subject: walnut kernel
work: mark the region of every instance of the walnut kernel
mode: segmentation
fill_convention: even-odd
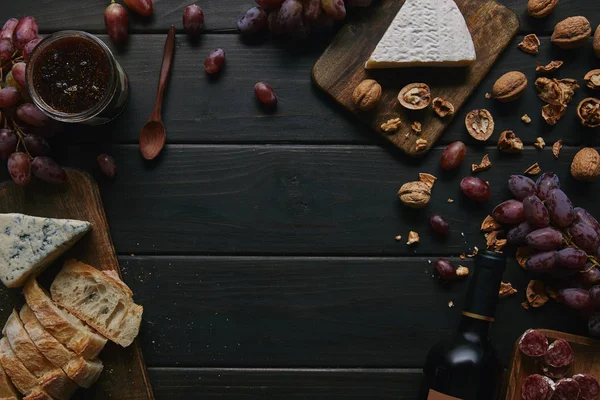
[[[559,140],[555,142],[552,147],[552,151],[554,158],[558,160],[560,152],[563,146],[563,141],[561,140]]]
[[[534,34],[529,34],[524,37],[522,42],[518,44],[518,48],[526,53],[531,54],[536,54],[539,52],[540,42],[539,38]]]
[[[401,122],[400,118],[392,118],[394,119],[390,119],[386,122],[381,125],[381,128],[383,131],[388,133],[395,132],[399,129]]]
[[[481,109],[477,110],[474,110],[468,113],[465,119],[465,123],[468,133],[475,139],[481,141],[487,141],[493,133],[494,129],[494,121],[489,111],[485,109]]]
[[[489,157],[487,153],[483,158],[480,164],[472,164],[472,172],[478,172],[482,171],[487,170],[493,165],[489,159]]]
[[[422,125],[419,121],[415,121],[411,124],[411,128],[414,133],[417,134],[421,133],[422,129]]]
[[[535,147],[541,150],[543,149],[546,143],[542,137],[537,137],[536,140],[535,144],[534,142],[534,147]]]
[[[429,106],[431,101],[431,90],[427,84],[421,83],[414,83],[406,86],[402,89],[398,95],[398,99],[401,105],[406,108],[412,110],[420,110],[425,108]]]
[[[524,123],[528,124],[532,122],[531,118],[526,114],[524,114],[521,118],[521,119]]]
[[[428,141],[424,139],[417,139],[416,142],[415,150],[418,151],[420,151],[426,149]]]
[[[419,243],[420,239],[419,235],[418,233],[414,231],[410,231],[408,235],[408,238],[407,245],[413,245],[411,244]]]
[[[418,209],[423,208],[428,204],[431,198],[431,189],[428,185],[424,183],[419,181],[410,182],[403,185],[398,192],[398,196],[402,203],[412,208]]]
[[[382,92],[382,88],[380,84],[376,81],[372,79],[368,79],[362,81],[355,89],[353,93],[353,100],[359,109],[363,111],[368,111],[372,109],[379,103],[381,96]]]
[[[456,273],[458,277],[465,277],[469,275],[469,269],[465,266],[461,265],[460,264],[456,270]]]
[[[432,106],[434,110],[439,117],[443,118],[450,115],[453,115],[455,111],[454,106],[449,102],[439,97],[435,97],[432,102]]]
[[[590,88],[595,90],[599,90],[600,88],[600,69],[595,69],[590,71],[585,75],[584,80],[586,82],[586,86]]]
[[[497,147],[501,151],[509,153],[520,153],[523,149],[523,143],[521,139],[517,137],[513,131],[503,131],[500,136]]]
[[[600,100],[593,98],[586,98],[580,102],[577,109],[577,113],[580,119],[583,126],[593,128],[600,126]]]

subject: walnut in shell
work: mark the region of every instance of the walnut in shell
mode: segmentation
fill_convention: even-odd
[[[576,180],[585,181],[594,181],[600,173],[600,154],[593,148],[582,148],[575,156],[571,165],[571,174]]]
[[[524,37],[524,38],[522,42],[518,44],[518,48],[523,51],[529,54],[537,54],[539,51],[540,43],[541,45],[539,38],[534,34],[529,34]]]
[[[353,93],[353,100],[359,109],[363,111],[368,111],[372,109],[379,103],[381,96],[382,92],[382,88],[378,82],[372,79],[368,79],[362,81],[355,89]]]
[[[595,90],[599,90],[600,88],[600,69],[595,69],[590,71],[585,75],[584,80],[586,84],[586,86],[590,88]]]
[[[402,89],[398,95],[398,99],[401,105],[406,108],[412,110],[419,110],[424,109],[430,105],[431,101],[431,91],[430,87],[426,84],[422,83],[414,83],[406,86]]]
[[[518,71],[511,71],[500,77],[495,83],[492,90],[493,97],[502,102],[507,102],[514,101],[524,93],[527,87],[528,82],[526,76],[522,73]]]
[[[577,113],[580,119],[583,126],[593,128],[600,126],[600,100],[593,98],[586,98],[580,102],[577,109]]]
[[[439,117],[443,118],[450,115],[453,115],[455,111],[454,106],[449,102],[439,97],[435,97],[432,102],[432,106],[434,110]]]
[[[499,139],[497,148],[501,151],[508,153],[520,153],[523,149],[523,143],[521,139],[517,137],[513,131],[506,130],[502,132]]]
[[[542,115],[545,121],[550,125],[556,125],[558,121],[562,118],[566,110],[566,106],[560,105],[547,104],[542,107]]]
[[[431,188],[425,183],[418,181],[410,182],[403,185],[398,192],[398,196],[402,203],[412,208],[419,209],[424,208],[429,202],[431,198]]]
[[[489,111],[485,109],[481,109],[477,110],[473,110],[466,115],[465,122],[466,127],[469,134],[475,139],[479,141],[486,141],[490,138],[493,133],[494,129],[494,121]]]
[[[552,61],[546,65],[542,65],[539,61],[536,61],[536,72],[541,73],[549,73],[553,72],[557,70],[563,65],[563,61]]]
[[[595,53],[598,58],[600,58],[600,26],[598,26],[598,28],[596,30],[593,41],[593,48]]]
[[[580,47],[586,44],[591,35],[592,31],[591,26],[587,18],[580,16],[574,16],[561,21],[555,26],[551,41],[562,49],[570,49]]]
[[[551,14],[554,9],[558,3],[558,0],[528,0],[528,11],[530,16],[534,18],[543,18]]]

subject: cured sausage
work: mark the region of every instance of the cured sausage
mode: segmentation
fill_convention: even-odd
[[[572,377],[580,386],[580,400],[595,400],[599,398],[600,392],[600,385],[596,379],[592,376],[587,374],[579,374]]]
[[[580,386],[576,380],[570,378],[566,378],[559,381],[556,385],[555,391],[552,400],[578,400],[580,396]]]
[[[551,400],[555,390],[555,383],[549,378],[545,376],[537,374],[527,376],[522,385],[521,391],[523,400]]]
[[[557,368],[568,366],[573,363],[574,359],[574,354],[572,349],[570,345],[565,339],[559,339],[551,343],[546,354],[544,357],[544,363],[549,366]]]
[[[518,347],[522,354],[533,358],[537,358],[545,356],[548,350],[548,341],[547,337],[543,334],[533,329],[528,329],[522,336],[518,344]]]

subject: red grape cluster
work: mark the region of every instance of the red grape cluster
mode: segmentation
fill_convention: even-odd
[[[258,6],[248,10],[238,21],[238,29],[244,35],[255,35],[268,30],[275,35],[286,35],[301,38],[307,37],[313,32],[320,32],[330,30],[336,22],[346,18],[346,7],[368,7],[374,0],[256,0]]]
[[[512,175],[508,181],[508,187],[515,198],[502,203],[493,210],[492,217],[507,228],[506,238],[509,245],[520,246],[524,254],[530,254],[525,263],[526,269],[533,273],[546,274],[553,284],[559,287],[558,300],[589,317],[589,331],[592,336],[600,337],[600,236],[600,224],[589,212],[573,205],[567,196],[560,188],[559,178],[552,172],[542,174],[536,182],[529,178],[521,175]]]

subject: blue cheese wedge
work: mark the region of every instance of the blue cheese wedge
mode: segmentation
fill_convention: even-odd
[[[91,228],[91,224],[85,221],[37,217],[20,214],[0,214],[0,280],[8,287],[22,287],[30,276],[35,276],[42,272],[44,268],[70,248]]]
[[[365,65],[366,69],[424,66],[439,66],[444,67],[472,65],[476,58],[476,53],[472,38],[463,16],[453,0],[407,0],[402,7]]]

